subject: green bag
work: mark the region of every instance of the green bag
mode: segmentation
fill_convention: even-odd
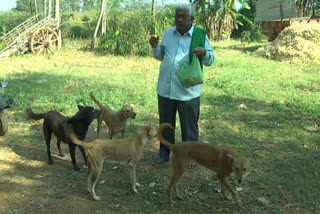
[[[204,80],[203,74],[198,57],[197,57],[194,53],[193,56],[191,64],[184,63],[181,68],[180,75],[181,73],[181,78],[183,85],[187,88],[200,84],[203,84]]]

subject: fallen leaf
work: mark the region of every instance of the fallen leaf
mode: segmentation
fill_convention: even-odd
[[[305,130],[312,132],[316,132],[320,129],[319,128],[317,124],[312,125],[314,126],[304,126]]]
[[[35,178],[39,179],[45,177],[43,175],[37,174],[39,175],[35,175]]]
[[[151,188],[155,187],[156,183],[155,182],[151,182],[149,185],[150,189]]]
[[[245,110],[249,108],[244,104],[240,104],[238,107],[238,109]]]
[[[262,205],[268,205],[269,203],[269,201],[264,197],[259,197],[258,200]]]
[[[236,187],[236,191],[240,192],[241,191],[243,190],[243,187]]]

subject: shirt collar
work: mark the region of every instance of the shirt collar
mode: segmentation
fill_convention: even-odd
[[[194,30],[194,26],[192,25],[188,32],[184,33],[187,34],[189,34],[192,38],[192,35]],[[175,32],[179,34],[180,34],[177,29],[175,26]]]

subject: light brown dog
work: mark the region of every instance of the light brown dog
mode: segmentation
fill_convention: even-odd
[[[103,120],[109,129],[109,138],[112,139],[116,133],[121,132],[121,138],[124,138],[124,136],[126,128],[126,123],[129,118],[135,119],[136,115],[136,114],[131,106],[127,105],[123,106],[120,110],[116,112],[111,109],[107,104],[104,106],[95,98],[92,92],[91,91],[90,95],[94,102],[100,107],[101,113],[100,117],[97,118],[98,127],[97,128],[97,138],[99,138],[99,134],[101,127],[102,122]]]
[[[234,172],[239,183],[242,183],[245,177],[247,176],[249,163],[247,159],[242,156],[231,149],[219,147],[215,145],[196,142],[183,142],[177,145],[174,145],[164,139],[162,133],[165,128],[175,129],[171,125],[167,123],[160,124],[158,137],[161,142],[171,150],[171,162],[173,170],[173,173],[170,184],[168,188],[168,197],[171,204],[173,203],[172,195],[175,188],[178,198],[182,198],[178,191],[176,185],[178,181],[183,175],[188,168],[189,165],[194,161],[207,168],[216,172],[217,177],[221,184],[222,193],[224,198],[230,199],[230,192],[233,199],[241,206],[241,200],[230,186],[227,179],[230,174]]]
[[[132,185],[133,192],[137,193],[136,171],[136,167],[141,158],[143,153],[144,145],[148,142],[153,138],[157,136],[158,130],[154,127],[149,125],[143,128],[141,132],[137,134],[130,138],[123,139],[103,140],[98,139],[90,143],[85,143],[79,140],[75,137],[74,132],[70,133],[70,136],[73,142],[84,147],[88,149],[88,163],[87,186],[88,192],[92,193],[93,199],[96,200],[100,200],[100,197],[96,195],[95,191],[95,187],[101,173],[103,165],[105,159],[123,163],[124,162],[128,164],[130,168],[130,174]]]

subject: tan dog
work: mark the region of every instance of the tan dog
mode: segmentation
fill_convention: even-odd
[[[102,140],[98,139],[90,143],[85,143],[77,139],[73,133],[73,132],[69,134],[73,142],[84,147],[88,149],[88,165],[87,184],[88,192],[92,193],[94,200],[100,200],[100,197],[96,195],[95,191],[95,187],[101,173],[104,161],[106,159],[118,162],[125,162],[129,164],[130,168],[130,173],[133,191],[136,193],[138,192],[136,187],[138,186],[136,179],[136,167],[141,158],[143,153],[144,145],[148,142],[153,138],[157,136],[157,129],[152,126],[147,126],[142,129],[141,133],[139,133],[130,138],[122,139],[106,140]]]
[[[234,172],[240,184],[248,174],[248,167],[249,163],[247,159],[242,156],[231,149],[219,147],[215,145],[196,142],[183,142],[177,145],[174,145],[164,139],[162,134],[163,130],[167,128],[174,129],[169,123],[164,123],[160,125],[158,137],[161,143],[168,147],[171,151],[171,162],[173,169],[173,174],[168,190],[168,197],[171,204],[173,203],[172,196],[173,191],[175,188],[178,198],[182,198],[178,191],[176,186],[177,182],[183,175],[186,170],[187,170],[189,165],[194,161],[207,168],[216,172],[217,177],[221,183],[222,193],[225,199],[230,199],[230,191],[233,198],[240,206],[242,202],[235,192],[230,186],[228,182],[227,178],[230,174]]]
[[[124,136],[126,128],[126,123],[129,118],[135,119],[136,115],[136,114],[131,106],[127,105],[123,106],[120,110],[116,112],[111,109],[108,105],[103,106],[94,96],[92,92],[91,91],[90,95],[94,102],[99,106],[102,113],[101,113],[100,117],[97,118],[98,127],[97,128],[97,138],[99,138],[99,134],[101,126],[103,120],[109,129],[109,138],[112,139],[116,133],[121,132],[121,138],[124,138]]]

